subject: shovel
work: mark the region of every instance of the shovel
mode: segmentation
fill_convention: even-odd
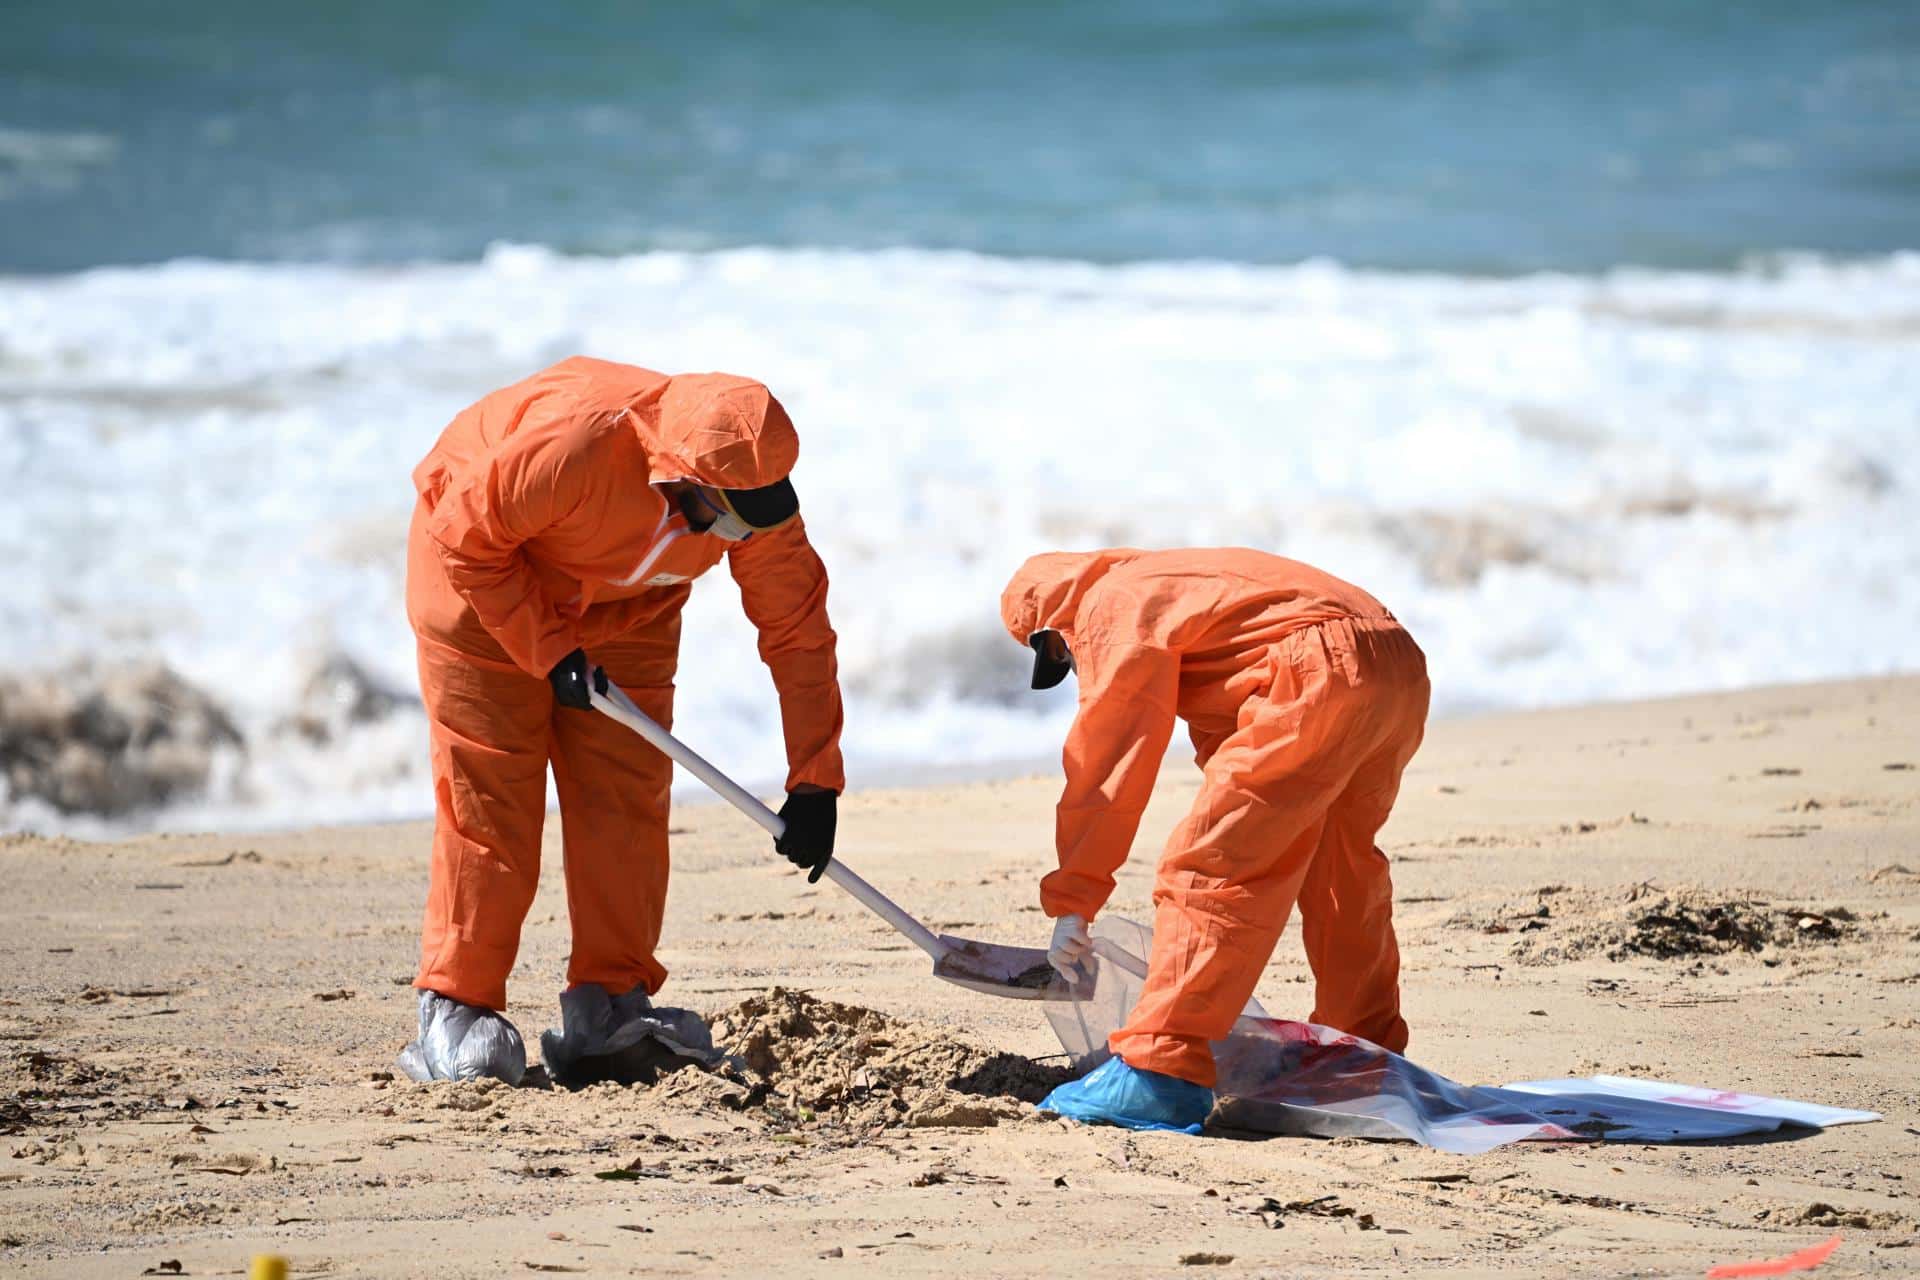
[[[835,858],[829,862],[823,873],[933,959],[935,976],[954,984],[991,995],[1020,999],[1071,1000],[1078,993],[1053,970],[1044,949],[1003,945],[936,934]],[[641,711],[623,691],[596,668],[590,696],[596,710],[629,727],[778,839],[785,831],[784,820]]]

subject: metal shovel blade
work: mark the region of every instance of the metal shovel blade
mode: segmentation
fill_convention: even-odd
[[[946,949],[933,966],[935,976],[957,985],[987,994],[1010,998],[1065,1001],[1090,996],[1090,981],[1071,986],[1050,966],[1045,949],[994,944],[942,934],[937,941]]]

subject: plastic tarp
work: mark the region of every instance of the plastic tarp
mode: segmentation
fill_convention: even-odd
[[[1523,1140],[1605,1140],[1637,1143],[1712,1140],[1776,1131],[1786,1125],[1813,1127],[1878,1120],[1874,1113],[1614,1076],[1533,1081],[1502,1088],[1460,1085],[1370,1042],[1322,1026],[1268,1017],[1256,1002],[1249,1005],[1227,1038],[1213,1045],[1219,1077],[1213,1125],[1284,1135],[1412,1140],[1440,1150],[1472,1155]],[[1105,1036],[1122,1023],[1139,993],[1151,944],[1151,932],[1135,922],[1108,916],[1092,928],[1097,969],[1091,994],[1084,999],[1048,1002],[1048,1017],[1077,1067],[1089,1069],[1106,1059]]]

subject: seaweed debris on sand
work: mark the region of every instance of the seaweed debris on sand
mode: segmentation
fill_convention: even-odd
[[[1861,935],[1862,917],[1845,907],[1811,908],[1773,901],[1763,895],[1718,893],[1687,887],[1664,889],[1641,883],[1618,890],[1581,890],[1551,885],[1525,904],[1509,904],[1487,916],[1459,915],[1450,923],[1488,933],[1517,933],[1511,953],[1524,964],[1551,964],[1599,955],[1615,962],[1639,956],[1665,960],[1759,953],[1769,948],[1783,949],[1836,944]]]

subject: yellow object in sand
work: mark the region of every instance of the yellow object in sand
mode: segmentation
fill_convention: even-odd
[[[288,1280],[288,1263],[286,1258],[279,1255],[264,1254],[252,1256],[248,1280]]]

